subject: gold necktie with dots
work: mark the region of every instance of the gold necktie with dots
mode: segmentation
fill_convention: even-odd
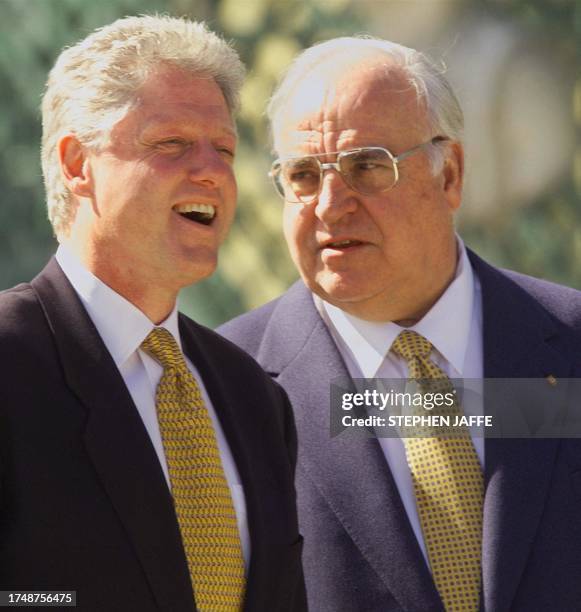
[[[178,346],[170,332],[163,328],[154,328],[140,346],[163,366],[163,373],[156,390],[157,415],[169,474],[174,504],[193,587],[197,609],[204,612],[234,612],[242,609],[245,586],[244,566],[236,516],[229,488],[224,473],[212,423],[195,378],[190,371]]]
[[[447,612],[474,612],[478,611],[481,579],[482,516],[484,488],[482,471],[468,430],[458,428],[443,430],[438,433],[433,429],[421,428],[414,437],[403,438],[407,459],[411,472],[418,511],[434,581]],[[410,379],[418,380],[424,393],[427,385],[431,391],[444,392],[454,390],[451,381],[441,369],[429,359],[433,347],[427,339],[413,331],[402,331],[392,346],[392,350],[407,361]],[[463,413],[455,401],[452,407],[440,409],[440,413],[452,418]],[[435,380],[435,387],[429,382]]]

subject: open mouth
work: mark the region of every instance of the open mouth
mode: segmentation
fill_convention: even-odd
[[[360,241],[356,240],[342,240],[340,241],[336,241],[327,243],[323,248],[340,249],[347,249],[364,244]]]
[[[211,224],[214,219],[216,214],[216,210],[214,206],[206,204],[183,204],[181,205],[176,205],[173,210],[188,220],[208,226]]]

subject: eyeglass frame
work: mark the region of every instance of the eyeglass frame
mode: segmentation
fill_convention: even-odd
[[[311,204],[319,195],[323,184],[324,174],[326,170],[334,169],[341,177],[347,186],[354,191],[363,195],[373,195],[386,192],[394,188],[397,184],[399,180],[399,171],[398,164],[405,159],[418,152],[427,146],[432,145],[449,140],[446,136],[439,135],[434,137],[428,141],[415,146],[395,156],[387,149],[383,147],[374,146],[364,147],[342,151],[315,154],[311,155],[291,156],[277,158],[272,164],[268,175],[271,179],[277,193],[284,201],[299,204]],[[340,163],[341,155],[356,153],[366,150],[376,151],[379,150],[385,152],[388,156],[393,164],[395,179],[391,186],[371,194],[362,192],[350,185],[340,168]],[[319,174],[320,178],[317,192],[311,196],[305,201],[295,194],[297,202],[287,200],[277,187],[275,175],[275,166],[287,161],[304,159],[306,158],[315,158],[319,166]],[[336,162],[322,162],[317,158],[335,155],[337,156]]]

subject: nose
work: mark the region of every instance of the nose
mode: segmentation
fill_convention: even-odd
[[[219,187],[229,180],[233,180],[233,172],[231,162],[227,161],[225,155],[219,151],[210,143],[198,143],[198,146],[193,148],[188,161],[188,176],[190,180],[195,183],[214,188]]]
[[[327,225],[335,223],[346,215],[354,212],[357,208],[358,203],[356,194],[348,186],[336,168],[329,165],[324,168],[321,187],[315,207],[315,215]]]

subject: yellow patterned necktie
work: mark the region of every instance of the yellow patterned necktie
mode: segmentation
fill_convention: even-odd
[[[474,612],[478,611],[481,576],[482,509],[484,489],[482,471],[468,430],[459,431],[456,427],[453,435],[448,436],[424,429],[419,436],[403,438],[408,463],[411,471],[418,511],[434,581],[447,612]],[[452,382],[441,369],[429,359],[433,347],[427,339],[413,331],[403,331],[392,344],[392,350],[407,361],[410,378],[421,381],[437,379],[436,383],[438,392],[453,391]],[[453,417],[462,413],[456,402],[445,414]]]
[[[175,509],[194,591],[197,609],[204,612],[234,612],[242,609],[245,585],[244,565],[235,511],[223,469],[212,422],[195,379],[190,371],[178,346],[170,332],[163,328],[155,328],[141,344],[141,348],[162,365],[163,373],[156,391],[157,414],[170,480]]]

